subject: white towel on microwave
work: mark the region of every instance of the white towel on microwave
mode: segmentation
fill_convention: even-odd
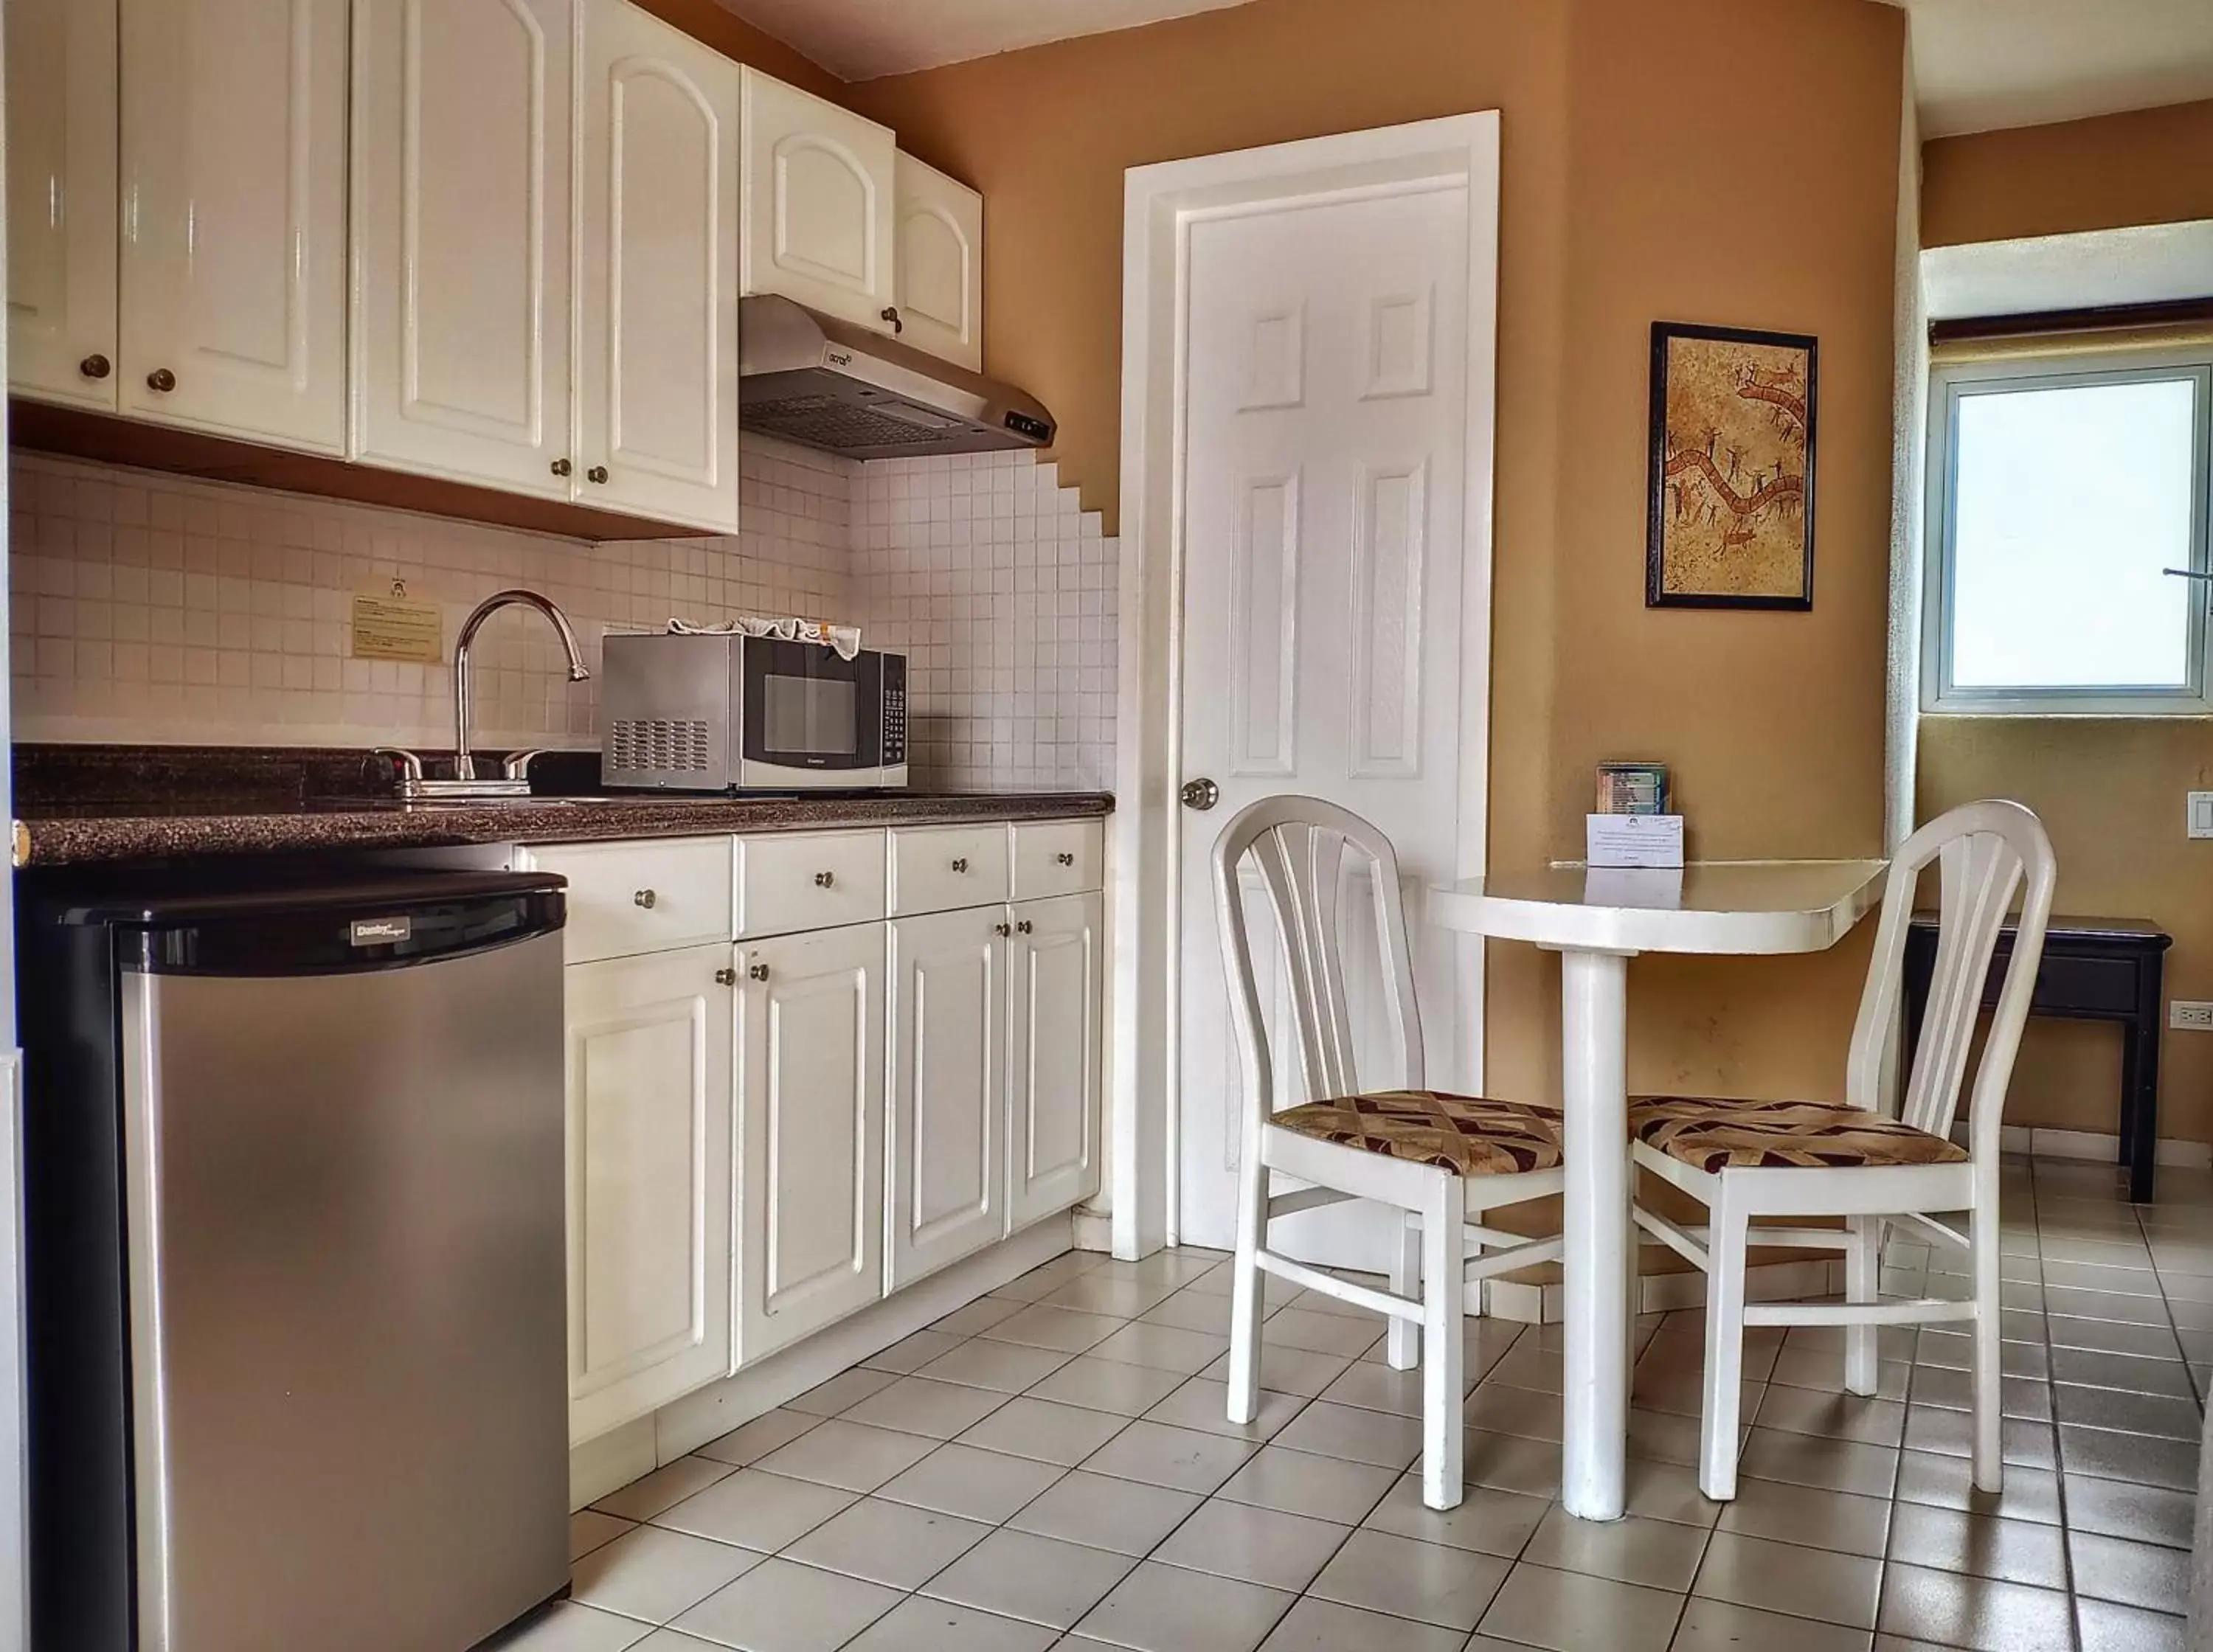
[[[734,634],[820,644],[832,648],[841,659],[850,661],[856,657],[862,647],[862,631],[858,626],[840,625],[797,616],[780,617],[743,615],[708,625],[671,617],[666,629],[672,634]]]

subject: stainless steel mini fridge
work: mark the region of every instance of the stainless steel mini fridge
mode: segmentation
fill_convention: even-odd
[[[77,1652],[460,1652],[567,1587],[561,881],[515,874],[325,875],[25,891],[27,1185],[34,1644]]]

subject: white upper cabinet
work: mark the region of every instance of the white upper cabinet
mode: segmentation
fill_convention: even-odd
[[[726,1374],[729,1369],[732,993],[717,973],[728,968],[730,950],[723,944],[572,966],[566,971],[567,1216],[571,1442],[590,1439]]]
[[[738,948],[739,1267],[737,1361],[749,1364],[878,1300],[883,1293],[886,925],[872,923],[783,936]]]
[[[575,498],[585,504],[730,533],[737,528],[737,300],[740,247],[740,140],[745,77],[738,65],[623,0],[586,0],[581,113],[576,470]]]
[[[570,495],[571,180],[575,0],[355,0],[352,76],[351,456],[385,466],[558,498]]]
[[[8,0],[1,9],[8,71],[6,108],[9,366],[11,389],[34,397],[113,411],[117,404],[117,12],[114,0]]]
[[[345,420],[344,370],[348,0],[124,0],[121,10],[120,409],[134,417],[320,452],[343,453]]]
[[[976,372],[982,369],[982,276],[983,198],[978,192],[902,152],[896,155],[896,300],[905,341]]]
[[[820,98],[749,70],[745,76],[745,236],[741,283],[745,294],[780,294],[814,308],[887,332],[893,331],[892,311],[898,302],[894,265],[896,141],[892,131]]]
[[[1003,1237],[1006,1232],[1004,1142],[1006,908],[996,905],[902,919],[890,924],[892,1056],[887,1285],[897,1289]]]
[[[1015,1228],[1079,1203],[1099,1187],[1100,1035],[1103,951],[1103,899],[1092,893],[1017,903],[1011,907],[1014,933],[1009,965],[1011,994],[1009,1211]]]

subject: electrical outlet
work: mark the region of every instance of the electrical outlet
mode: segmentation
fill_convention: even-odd
[[[2169,1026],[2173,1029],[2213,1031],[2213,1003],[2193,1001],[2174,1000],[2169,1003]]]
[[[2186,836],[2191,838],[2213,838],[2213,791],[2194,790],[2186,793]]]

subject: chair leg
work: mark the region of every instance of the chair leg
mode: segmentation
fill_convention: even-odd
[[[1468,1306],[1467,1292],[1463,1289],[1463,1314],[1471,1317],[1486,1317],[1488,1313],[1487,1283],[1478,1281],[1473,1288],[1473,1307]],[[1484,1241],[1471,1232],[1465,1238],[1463,1268],[1466,1262],[1481,1257],[1484,1253]],[[1481,1207],[1467,1207],[1464,1204],[1466,1183],[1463,1181],[1464,1215],[1467,1224],[1479,1224],[1489,1212]]]
[[[1250,1423],[1257,1417],[1265,1279],[1256,1259],[1265,1242],[1270,1173],[1260,1159],[1259,1143],[1247,1139],[1241,1179],[1233,1279],[1229,1362],[1227,1383],[1227,1420],[1236,1424]]]
[[[1420,1215],[1411,1212],[1401,1212],[1393,1251],[1390,1280],[1391,1294],[1404,1298],[1417,1298],[1421,1295],[1423,1228]],[[1387,1362],[1390,1369],[1404,1371],[1414,1369],[1420,1360],[1421,1327],[1413,1320],[1393,1317],[1389,1323],[1387,1343]]]
[[[1877,1301],[1884,1220],[1875,1216],[1855,1216],[1848,1219],[1851,1238],[1845,1249],[1847,1302],[1869,1305]],[[1864,1396],[1875,1394],[1879,1385],[1879,1330],[1871,1324],[1850,1324],[1844,1329],[1844,1387],[1853,1394]]]
[[[1747,1217],[1732,1209],[1725,1193],[1713,1204],[1710,1216],[1700,1478],[1702,1492],[1714,1501],[1730,1501],[1734,1496],[1739,1443],[1745,1296],[1748,1241]]]
[[[1430,1509],[1454,1509],[1462,1502],[1464,1467],[1464,1261],[1466,1252],[1464,1186],[1457,1174],[1439,1175],[1423,1227],[1424,1301],[1424,1501]]]
[[[1977,1198],[1971,1222],[1971,1262],[1975,1312],[1973,1321],[1973,1481],[1978,1490],[1995,1494],[2003,1490],[2003,1472],[2002,1435],[2002,1301],[2000,1219],[1996,1175],[1978,1179]]]

